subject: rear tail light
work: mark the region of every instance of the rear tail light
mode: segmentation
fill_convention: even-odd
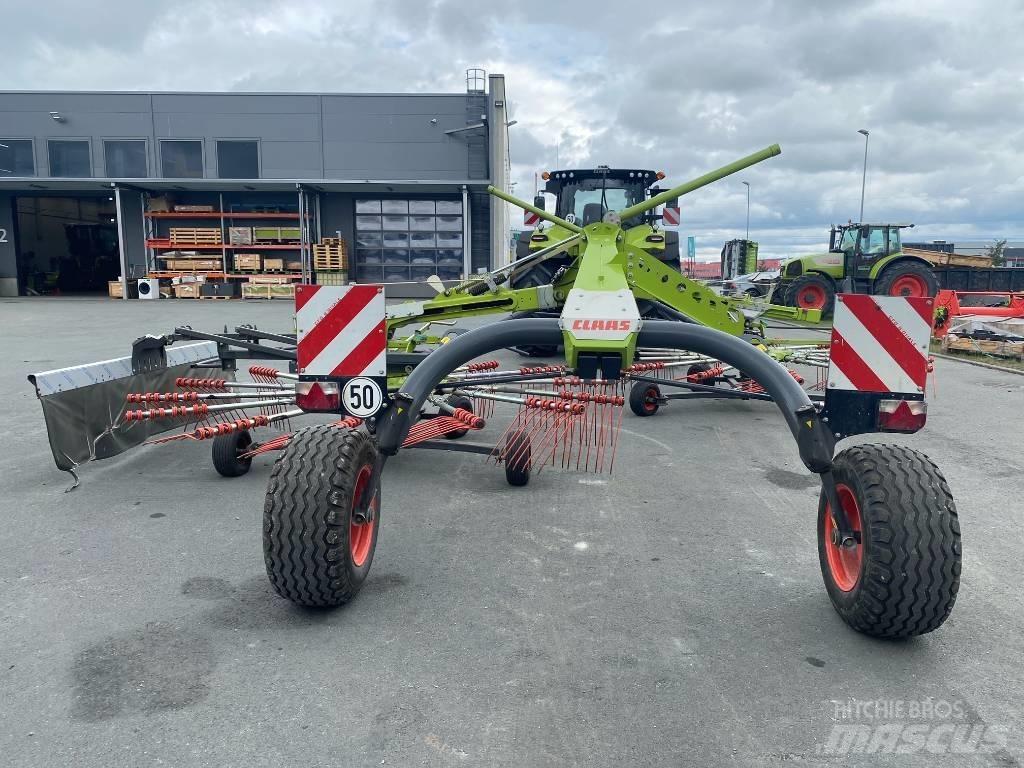
[[[927,412],[927,406],[925,400],[880,400],[878,406],[878,427],[881,432],[895,432],[914,433],[925,426]]]
[[[334,382],[301,381],[296,384],[296,405],[306,411],[319,411],[336,412],[341,410],[340,390],[339,384]]]

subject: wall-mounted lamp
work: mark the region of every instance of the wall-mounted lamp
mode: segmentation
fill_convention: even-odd
[[[52,119],[57,122],[65,122],[66,118],[56,111],[50,111],[49,114]]]

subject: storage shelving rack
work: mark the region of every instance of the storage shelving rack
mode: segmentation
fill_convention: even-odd
[[[235,251],[256,252],[282,252],[286,269],[272,276],[292,282],[302,279],[301,271],[288,271],[287,261],[299,261],[304,249],[303,241],[270,243],[231,244],[228,229],[237,222],[252,222],[254,227],[280,225],[284,222],[294,222],[299,227],[301,220],[299,212],[273,212],[225,210],[224,195],[219,193],[215,211],[145,211],[147,262],[147,275],[154,278],[172,278],[184,275],[201,275],[210,280],[248,279],[252,277],[269,277],[261,271],[235,272],[232,256]],[[175,223],[190,223],[198,227],[216,222],[221,232],[221,244],[198,243],[194,244],[172,243],[167,229]],[[169,251],[192,251],[220,261],[220,269],[167,270],[159,262],[159,255]],[[301,227],[300,231],[305,235],[309,227]]]

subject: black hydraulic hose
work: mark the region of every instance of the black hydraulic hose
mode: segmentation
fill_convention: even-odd
[[[396,453],[429,395],[446,375],[459,366],[481,355],[510,346],[523,345],[558,345],[563,337],[556,318],[526,318],[493,323],[461,335],[433,352],[412,372],[393,403],[377,421],[376,430],[381,451],[387,456]],[[782,412],[794,436],[799,437],[800,428],[796,410],[812,405],[808,396],[782,365],[747,342],[723,332],[700,325],[669,321],[644,320],[638,342],[644,346],[692,351],[720,360],[744,372],[762,386]]]

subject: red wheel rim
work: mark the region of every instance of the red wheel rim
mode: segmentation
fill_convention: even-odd
[[[918,275],[914,274],[905,274],[897,277],[893,282],[890,288],[889,295],[893,296],[910,297],[924,297],[928,295],[928,288],[924,279]]]
[[[643,407],[645,412],[652,413],[656,411],[658,407],[658,403],[657,401],[659,394],[658,389],[652,386],[645,390],[644,395],[644,402]]]
[[[826,507],[825,528],[824,534],[826,558],[833,580],[838,588],[844,592],[851,592],[860,580],[863,556],[863,541],[859,542],[848,548],[837,545],[833,540],[834,524],[832,519],[830,507]],[[837,484],[837,493],[844,511],[854,532],[860,533],[862,529],[859,508],[853,491],[846,484]]]
[[[374,528],[376,524],[376,515],[370,523],[358,523],[350,514],[350,524],[349,541],[351,560],[354,566],[360,567],[367,561],[373,540]],[[359,471],[354,484],[352,498],[352,510],[354,513],[356,504],[372,475],[372,466],[364,465]],[[376,512],[377,506],[377,501],[375,497],[371,504]]]
[[[811,285],[806,286],[798,292],[797,299],[797,304],[799,308],[808,309],[820,309],[825,306],[826,298],[826,294],[824,288],[818,285]]]

